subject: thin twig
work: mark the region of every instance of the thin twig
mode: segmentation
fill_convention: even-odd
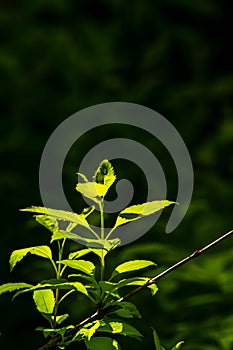
[[[150,285],[155,283],[162,278],[166,276],[166,275],[180,267],[186,263],[197,257],[233,234],[233,229],[227,233],[223,235],[219,238],[202,248],[194,251],[191,255],[178,262],[162,272],[156,276],[150,279],[143,285],[135,289],[131,292],[122,297],[117,300],[119,303],[127,300],[138,293],[143,290]],[[106,315],[116,307],[115,304],[113,306],[109,306],[104,308],[97,311],[87,318],[82,321],[73,328],[68,329],[66,333],[67,337],[73,336],[80,328],[93,321],[101,318]],[[61,342],[61,337],[57,336],[41,347],[37,350],[47,350],[57,346]]]

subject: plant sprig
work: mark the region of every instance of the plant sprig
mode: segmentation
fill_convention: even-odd
[[[118,227],[152,214],[176,202],[165,200],[153,201],[128,207],[120,212],[112,229],[106,235],[105,231],[104,200],[107,193],[117,178],[109,160],[104,160],[100,164],[90,182],[85,175],[78,173],[83,182],[77,184],[76,190],[83,195],[93,201],[93,206],[86,208],[79,214],[61,210],[37,206],[33,206],[21,210],[34,213],[35,220],[49,230],[51,234],[50,244],[56,243],[58,260],[54,258],[50,247],[46,245],[15,250],[10,256],[10,271],[28,254],[32,254],[48,260],[55,272],[51,279],[41,281],[34,285],[26,283],[6,283],[0,287],[0,294],[7,292],[15,292],[13,299],[19,295],[28,292],[32,292],[36,308],[49,323],[49,327],[38,327],[37,330],[42,331],[46,338],[50,337],[52,344],[56,344],[61,349],[76,341],[84,341],[88,350],[93,350],[101,348],[107,350],[120,348],[117,340],[107,336],[108,334],[119,334],[141,340],[142,335],[126,320],[137,317],[141,317],[135,305],[129,302],[121,303],[120,307],[112,308],[115,302],[118,307],[123,288],[143,287],[150,281],[150,277],[132,276],[133,272],[156,267],[155,262],[144,260],[136,260],[125,262],[115,267],[109,279],[105,280],[105,263],[106,255],[120,244],[120,238],[111,239],[111,235]],[[80,293],[90,300],[99,316],[102,312],[103,317],[95,320],[91,318],[81,326],[68,325],[61,327],[61,324],[67,320],[69,314],[59,314],[60,304],[73,293]],[[86,246],[64,257],[64,248],[68,239],[72,240]],[[93,229],[89,222],[89,216],[95,209],[100,211],[100,233]],[[95,254],[99,260],[100,274],[97,276],[97,267],[93,262],[86,259],[87,254]],[[80,235],[73,231],[78,225],[88,230],[92,234],[87,237],[84,233]],[[146,285],[154,296],[158,289],[154,283]],[[109,309],[110,304],[112,309],[108,315],[104,316],[103,310]],[[104,337],[94,337],[98,332],[107,333]],[[73,273],[67,273],[68,268]]]

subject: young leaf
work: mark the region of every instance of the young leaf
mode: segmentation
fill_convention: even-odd
[[[91,199],[96,202],[98,202],[97,196],[98,197],[104,197],[110,187],[114,182],[116,178],[113,168],[111,164],[108,160],[103,160],[100,164],[98,168],[93,177],[93,181],[89,182],[86,177],[82,174],[78,174],[83,178],[84,182],[85,183],[78,183],[76,186],[76,190],[82,194],[86,197]]]
[[[104,184],[107,188],[107,189],[114,183],[116,179],[116,174],[115,176],[114,170],[111,164],[108,160],[103,160],[100,164],[93,177],[93,180],[98,183],[100,184]]]
[[[13,292],[20,289],[27,289],[33,287],[33,285],[21,282],[17,282],[15,283],[7,283],[0,286],[0,295],[6,292]]]
[[[113,272],[110,279],[114,278],[117,275],[121,273],[129,272],[137,270],[143,269],[150,266],[156,266],[156,264],[154,262],[146,260],[133,260],[121,264],[116,267]]]
[[[38,247],[33,247],[21,249],[13,251],[10,257],[10,270],[12,271],[16,264],[19,262],[29,253],[42,257],[52,260],[52,254],[50,248],[47,246],[36,246]]]
[[[85,340],[85,344],[86,344],[88,350],[98,350],[102,349],[107,350],[120,350],[120,348],[118,342],[114,339],[109,338],[105,337],[94,337],[89,340],[91,341]]]
[[[81,214],[79,215],[73,212],[66,211],[62,210],[58,210],[44,207],[36,206],[31,206],[33,207],[22,209],[20,210],[23,211],[27,211],[36,213],[41,214],[45,214],[45,215],[57,218],[58,220],[70,222],[75,223],[79,225],[83,226],[89,229],[90,229],[89,225],[87,221],[84,216],[84,215]]]
[[[79,172],[75,173],[77,174],[85,181],[83,182],[88,182],[88,181],[87,177],[83,174]]]
[[[74,269],[76,269],[85,273],[89,275],[93,276],[95,272],[95,266],[92,262],[84,260],[60,260],[62,261],[58,261],[58,262]]]
[[[113,228],[110,232],[113,232],[114,229],[120,226],[129,222],[137,220],[145,216],[147,216],[153,214],[158,211],[172,204],[176,204],[176,202],[174,202],[166,200],[162,200],[158,201],[154,201],[128,207],[121,211],[118,216],[115,224]]]
[[[181,349],[182,345],[183,347],[184,341],[182,341],[178,343],[170,350],[177,350]]]
[[[52,314],[55,305],[55,301],[54,294],[52,291],[53,290],[36,290],[38,291],[34,291],[33,296],[34,301],[39,312],[41,313],[48,314]]]

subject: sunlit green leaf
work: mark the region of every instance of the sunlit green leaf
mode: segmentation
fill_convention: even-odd
[[[16,264],[19,262],[29,253],[42,257],[52,260],[52,256],[51,249],[47,246],[36,246],[38,247],[33,247],[21,249],[13,251],[10,257],[10,267],[11,271],[12,271]]]
[[[73,240],[81,244],[88,246],[92,248],[102,248],[108,251],[112,250],[120,244],[120,239],[116,238],[111,240],[103,239],[96,239],[86,238],[74,233],[65,231],[59,231],[59,238],[56,239],[60,239],[63,234],[63,238],[65,238],[65,237]],[[93,252],[96,254],[97,254],[94,250]]]
[[[111,164],[108,160],[103,160],[100,164],[98,168],[93,177],[93,181],[88,181],[88,180],[85,176],[85,175],[79,173],[79,175],[83,178],[84,182],[85,183],[78,183],[76,186],[76,190],[86,197],[98,202],[97,196],[98,197],[104,197],[110,187],[114,182],[116,178],[113,168]]]
[[[58,224],[58,220],[56,218],[48,216],[49,215],[35,215],[35,217],[36,221],[45,227],[50,231],[52,232],[52,233],[57,231],[59,229]]]
[[[56,323],[59,324],[60,324],[64,321],[69,317],[69,314],[62,314],[64,315],[56,316],[56,318]],[[55,318],[54,316],[51,316],[52,320],[54,320]]]
[[[137,220],[145,216],[147,216],[153,214],[158,211],[172,204],[176,204],[177,203],[171,201],[165,200],[162,200],[158,201],[154,201],[128,207],[121,211],[118,216],[115,224],[113,229],[114,229],[120,226],[129,222]]]
[[[55,231],[51,237],[50,243],[55,242],[53,241],[60,240],[66,238],[70,238],[68,237],[67,236],[69,232],[68,231],[64,231],[67,232],[67,235],[64,235],[63,231],[58,230],[56,231]]]
[[[91,249],[89,248],[85,249],[81,249],[77,251],[73,252],[69,254],[69,259],[78,259],[83,256],[91,252]]]
[[[23,293],[28,292],[32,292],[36,290],[40,290],[49,289],[53,290],[54,289],[69,289],[67,290],[73,289],[87,296],[88,296],[88,293],[86,288],[82,283],[78,282],[67,282],[63,283],[56,283],[58,284],[52,283],[40,283],[35,286],[33,286],[18,292],[14,295],[13,299],[17,296]]]
[[[100,184],[95,182],[86,182],[84,183],[78,183],[76,186],[76,190],[82,194],[86,197],[91,199],[93,200],[97,197],[104,197],[107,192],[108,188],[104,184]]]
[[[156,264],[154,262],[146,260],[131,260],[133,261],[128,261],[117,266],[114,270],[111,276],[111,279],[117,275],[121,273],[129,272],[137,270],[143,269],[150,266],[156,266]]]
[[[27,289],[31,287],[33,287],[33,285],[21,282],[18,282],[14,283],[7,283],[0,286],[0,295],[6,292],[13,292],[20,289]]]
[[[96,255],[98,256],[102,259],[103,258],[107,255],[108,251],[107,249],[95,248],[97,249],[93,248],[90,248],[91,252],[92,252]],[[112,246],[111,248],[111,243],[109,247],[106,245],[106,247],[110,250],[114,248],[114,247],[120,244],[120,241],[118,239],[112,240],[111,240],[107,242],[112,242],[116,242],[116,245],[112,245]]]
[[[108,188],[114,183],[116,179],[116,174],[115,176],[114,170],[111,164],[108,160],[103,160],[100,164],[93,177],[93,180],[98,183],[103,184]]]
[[[79,215],[75,213],[67,211],[62,210],[58,210],[44,207],[36,206],[32,206],[32,207],[21,209],[21,211],[25,211],[32,212],[40,214],[45,214],[45,215],[57,218],[59,220],[63,221],[72,222],[85,227],[88,228],[90,228],[88,223],[84,216],[81,214]]]
[[[182,341],[178,343],[170,350],[177,350],[181,349],[182,345],[183,347],[184,341]]]
[[[58,262],[60,263],[71,268],[79,270],[89,275],[92,275],[93,277],[95,270],[95,266],[92,262],[84,260],[62,260]]]
[[[39,312],[47,314],[52,314],[55,305],[55,301],[54,294],[51,290],[36,290],[38,291],[34,291],[33,296],[34,301]]]
[[[81,335],[85,337],[89,342],[90,340],[100,326],[101,324],[99,320],[98,320],[96,321],[95,321],[86,325],[82,328],[80,330],[78,333],[78,335]]]
[[[88,181],[87,177],[83,174],[79,172],[75,173],[77,174],[85,181],[83,182],[88,182]]]

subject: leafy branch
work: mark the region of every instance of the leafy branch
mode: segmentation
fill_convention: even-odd
[[[90,182],[85,175],[78,173],[83,182],[77,184],[76,189],[82,195],[92,200],[94,205],[84,209],[80,214],[56,209],[34,206],[22,210],[34,213],[35,220],[46,228],[51,234],[50,244],[57,244],[57,254],[55,258],[49,246],[45,245],[20,249],[13,251],[10,257],[10,270],[12,271],[18,263],[22,261],[29,253],[47,260],[52,268],[53,274],[52,278],[41,281],[34,285],[22,282],[6,283],[0,286],[0,294],[7,292],[15,292],[13,299],[19,295],[28,292],[32,293],[36,308],[49,324],[49,328],[39,327],[35,330],[42,331],[45,337],[51,339],[38,350],[44,350],[56,347],[64,349],[73,342],[84,341],[88,350],[98,350],[102,347],[106,350],[119,350],[120,346],[114,337],[115,333],[141,340],[142,334],[126,320],[141,317],[135,305],[129,299],[146,288],[150,290],[152,296],[156,294],[158,289],[155,283],[174,270],[193,259],[231,235],[233,231],[229,232],[201,249],[197,250],[190,255],[154,277],[132,276],[135,272],[156,267],[155,261],[145,260],[134,260],[124,262],[114,268],[110,277],[106,280],[105,261],[107,255],[121,243],[119,238],[111,239],[112,232],[121,226],[155,213],[169,205],[178,203],[166,200],[158,200],[130,206],[122,210],[118,215],[112,229],[105,233],[104,197],[116,179],[113,167],[107,159],[100,163]],[[73,293],[80,294],[87,298],[93,305],[96,311],[91,315],[76,325],[60,326],[67,319],[70,314],[59,314],[60,304]],[[66,242],[70,239],[86,247],[70,253],[65,248]],[[90,217],[94,210],[99,212],[100,229],[92,228]],[[156,350],[165,350],[160,343],[156,331],[153,329],[153,334]],[[85,258],[90,254],[94,254],[97,258],[97,264]],[[73,231],[78,226],[84,229],[81,235]],[[184,342],[179,342],[172,349],[180,349]],[[130,293],[124,295],[122,291],[126,287],[131,289]],[[99,332],[108,336],[94,336]],[[88,230],[88,236],[84,233]]]
[[[195,250],[192,254],[181,260],[164,271],[148,280],[146,283],[140,286],[124,296],[120,298],[116,301],[111,303],[105,307],[98,310],[90,316],[79,323],[73,328],[69,329],[66,333],[66,337],[73,336],[81,328],[90,323],[94,321],[102,318],[110,312],[119,307],[119,304],[125,302],[135,295],[137,294],[149,286],[156,283],[161,279],[173,271],[192,260],[198,257],[202,254],[222,241],[229,237],[233,234],[233,229],[217,239],[200,249]],[[53,339],[43,346],[37,350],[47,350],[59,344],[61,340],[61,336],[58,336],[54,339]]]

